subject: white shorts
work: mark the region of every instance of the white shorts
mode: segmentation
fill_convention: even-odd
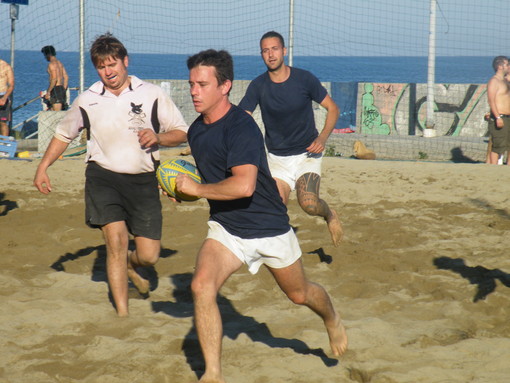
[[[269,153],[267,157],[270,170],[273,178],[277,178],[287,183],[292,191],[295,190],[296,181],[303,175],[307,173],[314,173],[320,176],[321,172],[322,157],[323,157],[322,153],[314,154],[316,153],[308,153],[298,154],[300,155],[283,156],[279,156]]]
[[[217,240],[226,247],[242,262],[247,265],[248,269],[251,274],[256,274],[262,264],[274,269],[283,268],[289,266],[296,262],[301,256],[301,250],[296,236],[292,228],[286,233],[278,236],[262,238],[248,239],[244,239],[233,235],[226,231],[222,225],[215,221],[208,220],[209,231],[206,238]]]

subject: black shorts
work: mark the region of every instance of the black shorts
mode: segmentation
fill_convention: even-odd
[[[162,217],[160,195],[155,172],[136,174],[121,174],[104,169],[94,162],[90,162],[86,167],[85,200],[85,212],[86,224],[91,227],[100,227],[112,222],[125,221],[129,231],[133,235],[157,240],[161,239],[162,227]]]
[[[57,85],[51,90],[50,97],[50,102],[52,105],[55,104],[65,104],[66,102],[66,92],[65,88],[61,85]]]
[[[5,123],[10,121],[10,110],[9,106],[10,102],[10,99],[7,99],[6,103],[2,106],[0,106],[0,122],[4,122]]]

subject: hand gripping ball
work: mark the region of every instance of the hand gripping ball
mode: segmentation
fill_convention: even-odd
[[[185,174],[191,177],[196,183],[201,183],[201,178],[195,165],[190,162],[183,159],[178,158],[176,159],[170,159],[165,161],[160,164],[156,172],[158,181],[162,189],[171,196],[183,201],[194,201],[199,199],[199,197],[187,195],[176,191],[175,180],[178,174]]]

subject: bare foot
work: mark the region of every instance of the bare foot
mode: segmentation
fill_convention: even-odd
[[[137,289],[138,290],[140,294],[144,295],[148,294],[150,289],[150,285],[149,281],[141,277],[140,275],[135,269],[132,264],[130,259],[132,252],[129,252],[127,266],[128,266],[127,271],[128,276],[131,281]]]
[[[341,321],[340,314],[336,313],[335,323],[330,327],[326,326],[330,342],[331,350],[335,356],[341,356],[347,350],[348,342],[346,331]]]
[[[199,381],[201,383],[226,383],[222,376],[215,377],[209,376],[206,375],[208,374],[204,374]]]
[[[126,302],[121,302],[115,307],[116,311],[118,317],[128,317],[129,315],[129,309],[127,304],[127,300]]]
[[[326,220],[330,233],[332,240],[333,243],[335,247],[339,246],[340,242],[342,241],[343,235],[343,230],[342,225],[335,210],[331,209],[330,208],[331,213],[330,217]]]
[[[127,317],[129,316],[129,312],[126,310],[118,310],[117,313],[118,317],[125,318],[123,317]]]

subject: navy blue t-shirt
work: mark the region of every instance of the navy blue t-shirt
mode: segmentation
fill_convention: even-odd
[[[290,77],[282,83],[275,83],[270,78],[267,71],[252,81],[248,87],[245,95],[239,104],[241,109],[253,112],[259,104],[265,128],[265,139],[267,148],[270,153],[282,156],[301,154],[306,152],[306,148],[317,138],[318,134],[315,123],[312,105],[312,100],[320,104],[326,96],[327,92],[318,79],[310,72],[297,68],[290,67]]]
[[[269,237],[284,234],[290,230],[290,226],[286,208],[279,195],[276,184],[269,171],[262,134],[253,118],[243,110],[233,104],[227,114],[219,120],[211,124],[205,124],[201,115],[196,119],[190,127],[188,133],[188,141],[204,183],[217,183],[233,175],[231,169],[236,166],[251,164],[257,166],[258,171],[255,193],[250,197],[226,201],[208,200],[210,207],[210,219],[218,222],[231,234],[247,239]]]

